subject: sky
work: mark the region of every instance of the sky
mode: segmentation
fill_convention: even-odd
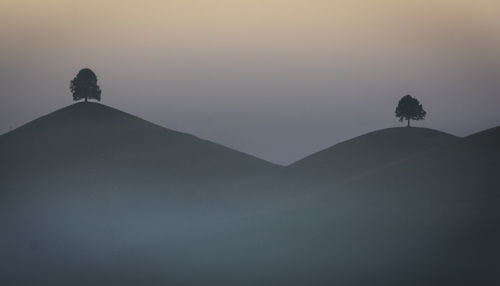
[[[500,0],[155,0],[1,0],[0,8],[0,135],[36,118],[73,103],[68,84],[81,68],[89,67],[97,74],[102,91],[102,103],[133,114],[163,126],[195,135],[279,164],[287,164],[334,144],[373,130],[404,125],[393,116],[397,101],[408,93],[420,100],[428,114],[426,120],[413,124],[462,136],[500,125]]]

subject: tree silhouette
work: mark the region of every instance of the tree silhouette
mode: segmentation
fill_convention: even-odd
[[[84,98],[86,103],[90,99],[94,99],[100,101],[101,97],[101,90],[97,82],[97,77],[93,71],[87,68],[80,70],[76,77],[71,81],[70,85],[70,89],[73,96],[73,100],[77,101]]]
[[[399,121],[407,120],[407,127],[410,127],[410,120],[422,120],[426,117],[426,112],[418,100],[410,95],[406,95],[400,99],[397,107],[395,111],[395,114]]]

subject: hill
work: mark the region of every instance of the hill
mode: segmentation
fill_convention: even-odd
[[[500,283],[498,273],[500,250],[497,243],[500,239],[500,232],[497,227],[500,223],[500,181],[498,176],[500,168],[500,126],[465,137],[454,143],[432,149],[406,160],[348,180],[341,188],[352,200],[361,197],[376,210],[371,214],[374,218],[384,216],[384,221],[378,222],[374,225],[391,225],[391,235],[403,236],[410,233],[418,241],[413,241],[414,246],[428,243],[436,249],[434,253],[428,252],[420,261],[425,267],[427,275],[436,281],[441,280],[443,284],[466,285],[494,285]]]
[[[146,283],[147,276],[138,273],[141,266],[156,269],[161,265],[154,262],[135,264],[135,259],[144,260],[153,257],[150,246],[175,251],[179,242],[190,237],[194,229],[205,229],[205,225],[258,211],[277,201],[273,197],[282,172],[282,167],[191,135],[167,129],[115,109],[97,103],[77,103],[49,114],[0,136],[0,245],[0,285],[28,285],[32,284],[67,285],[156,285],[163,283]],[[169,275],[161,274],[162,270],[156,274],[171,282]],[[169,257],[161,255],[157,259]]]
[[[278,285],[483,285],[499,285],[500,231],[497,227],[500,223],[500,181],[497,174],[500,169],[500,128],[496,127],[461,139],[452,137],[450,143],[434,145],[430,144],[419,152],[410,154],[402,160],[393,160],[388,164],[373,168],[368,172],[353,174],[346,180],[317,181],[313,179],[306,193],[287,209],[279,210],[233,223],[213,240],[200,242],[205,255],[218,255],[218,262],[231,269],[233,284],[245,284],[245,274],[249,269]],[[242,267],[234,266],[235,257],[246,257]],[[217,266],[206,263],[202,265],[216,272]],[[438,131],[416,130],[430,133],[442,137]],[[297,168],[293,174],[297,175],[301,169]],[[224,245],[216,243],[223,240]]]
[[[15,175],[24,177],[41,172],[52,172],[56,170],[72,170],[76,173],[84,171],[89,175],[98,174],[104,171],[131,170],[138,172],[160,172],[163,177],[174,176],[196,176],[211,177],[219,175],[228,176],[237,176],[245,173],[271,169],[278,167],[262,160],[188,134],[166,129],[131,115],[97,103],[77,103],[37,119],[0,137],[0,155],[2,180],[9,179]]]
[[[338,170],[325,181],[311,177],[307,165],[283,168],[192,136],[166,129],[119,111],[97,104],[77,104],[48,115],[0,137],[0,267],[0,285],[420,285],[497,285],[500,252],[499,211],[500,128],[491,129],[461,139],[436,131],[418,128],[380,130],[337,145],[344,149],[324,153],[329,160],[344,156],[335,166],[339,168],[356,158],[348,171]],[[325,174],[331,174],[326,163]]]
[[[290,168],[296,169],[300,172],[333,178],[343,178],[356,175],[396,163],[408,159],[413,156],[417,156],[434,148],[451,144],[459,140],[458,137],[435,130],[423,128],[403,128],[392,128],[375,131],[340,143],[306,157],[290,165]]]
[[[498,178],[498,170],[500,166],[500,127],[496,127],[463,138],[451,144],[431,149],[407,160],[400,161],[395,164],[374,170],[370,172],[354,177],[346,183],[359,189],[369,189],[380,195],[393,196],[406,196],[408,200],[416,197],[431,199],[462,201],[473,206],[474,202],[489,203],[496,201],[500,198],[500,182]]]
[[[21,225],[63,225],[65,218],[76,226],[94,229],[103,223],[127,226],[129,217],[155,219],[163,216],[164,223],[174,216],[196,220],[202,217],[228,217],[256,209],[252,201],[267,202],[274,193],[268,191],[278,183],[282,167],[191,135],[164,128],[134,116],[101,104],[93,103],[77,103],[51,113],[0,136],[0,216],[18,218],[9,222],[20,221],[22,216],[26,221]],[[87,221],[86,217],[94,217],[96,224]],[[44,235],[43,231],[32,236],[37,237]],[[102,233],[102,229],[94,232]]]

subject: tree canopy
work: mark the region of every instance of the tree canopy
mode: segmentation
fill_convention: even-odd
[[[395,112],[396,117],[399,118],[400,123],[404,120],[408,121],[407,125],[409,128],[410,124],[410,120],[423,120],[427,114],[418,100],[410,95],[406,95],[400,99]]]
[[[101,97],[101,90],[97,82],[97,77],[91,69],[85,68],[81,69],[74,79],[70,82],[70,89],[73,96],[73,100],[77,101],[83,99],[87,102],[89,98],[90,99],[94,99],[100,101]]]

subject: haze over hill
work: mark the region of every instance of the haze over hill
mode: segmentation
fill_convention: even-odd
[[[0,285],[314,285],[495,285],[500,283],[498,258],[500,185],[497,174],[500,167],[500,126],[461,139],[435,130],[417,128],[400,128],[379,130],[336,145],[285,168],[184,133],[172,131],[103,105],[88,103],[72,105],[45,116],[0,137]]]
[[[161,127],[104,105],[95,103],[77,103],[42,117],[0,137],[2,171],[9,174],[18,173],[26,176],[31,172],[65,169],[69,167],[82,171],[91,172],[109,170],[132,169],[136,171],[161,172],[163,176],[211,176],[222,175],[230,177],[250,172],[257,172],[278,167],[275,165],[254,157],[190,135]]]
[[[0,286],[226,286],[489,286],[500,285],[500,127],[484,130],[500,124],[500,0],[221,0],[205,1],[167,0],[0,0],[0,254]],[[101,100],[112,108],[94,103],[72,104],[79,100]],[[422,128],[382,128],[403,126],[398,119]]]
[[[375,131],[343,142],[308,156],[290,165],[293,168],[300,168],[302,172],[307,172],[321,176],[327,175],[336,178],[341,178],[350,175],[357,175],[374,169],[378,169],[413,157],[418,156],[427,151],[457,142],[459,138],[455,136],[431,129],[411,127],[413,128],[402,127],[400,128],[391,128]]]
[[[117,203],[117,212],[122,213],[138,211],[145,206],[151,210],[166,207],[165,203],[174,209],[183,204],[186,213],[192,207],[200,214],[206,209],[222,204],[232,203],[232,212],[245,214],[247,202],[267,195],[263,184],[270,188],[279,180],[283,168],[268,162],[192,135],[164,128],[110,107],[95,103],[76,103],[41,117],[15,130],[0,136],[0,190],[7,199],[2,203],[11,202],[4,209],[14,209],[19,206],[16,198],[26,198],[31,201],[40,196],[62,201],[83,195],[78,205],[92,208],[92,196],[105,197]],[[56,210],[49,199],[45,207]],[[242,186],[242,181],[253,181]],[[107,212],[103,204],[101,211]],[[268,199],[275,194],[269,193]],[[55,199],[61,196],[67,199]]]

